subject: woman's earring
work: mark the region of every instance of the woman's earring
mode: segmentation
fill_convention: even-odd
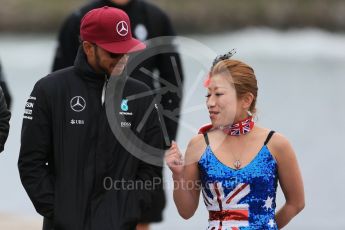
[[[248,110],[247,112],[248,116],[253,116],[253,114]]]

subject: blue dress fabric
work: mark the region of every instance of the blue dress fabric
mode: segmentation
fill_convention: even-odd
[[[205,138],[208,145],[205,150],[198,163],[202,188],[202,193],[205,204],[209,212],[209,223],[208,230],[273,230],[278,229],[275,221],[276,195],[278,178],[277,171],[277,164],[270,151],[267,147],[268,141],[273,134],[272,130],[265,143],[252,161],[247,165],[237,170],[222,163],[215,155],[208,143],[207,133]]]

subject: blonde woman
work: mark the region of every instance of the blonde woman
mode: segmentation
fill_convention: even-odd
[[[256,101],[258,92],[257,81],[253,69],[243,62],[230,59],[231,55],[224,55],[216,59],[209,74],[209,78],[205,84],[207,91],[206,103],[209,113],[211,124],[202,127],[199,134],[191,139],[187,148],[184,161],[177,144],[173,143],[166,156],[166,161],[173,174],[174,184],[174,200],[179,213],[185,219],[192,217],[198,206],[200,193],[202,194],[206,207],[209,212],[209,230],[225,229],[234,230],[281,229],[304,208],[304,192],[302,179],[295,153],[288,140],[281,134],[255,124],[253,117],[256,111]],[[277,187],[278,181],[285,196],[285,205],[275,213]]]

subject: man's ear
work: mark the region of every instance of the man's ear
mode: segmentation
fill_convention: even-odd
[[[86,55],[88,56],[92,56],[94,53],[94,49],[93,44],[87,41],[83,41],[82,43],[83,49]]]

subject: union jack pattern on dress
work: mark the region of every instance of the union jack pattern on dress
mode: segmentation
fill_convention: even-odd
[[[241,183],[236,186],[237,187],[227,194],[224,193],[224,189],[221,182],[217,182],[208,184],[212,197],[209,197],[203,188],[202,192],[205,204],[209,212],[209,225],[208,230],[239,230],[239,227],[245,227],[249,226],[248,218],[249,216],[249,204],[239,204],[238,202],[250,193],[250,185],[248,184]]]
[[[264,144],[260,151],[251,162],[241,169],[237,170],[227,166],[220,161],[209,146],[207,146],[198,163],[200,174],[200,180],[202,184],[202,193],[205,204],[209,212],[209,223],[208,230],[279,230],[275,220],[276,196],[278,181],[278,169],[277,164],[266,144]],[[271,131],[264,143],[268,142],[272,135]],[[206,143],[210,142],[205,134],[205,139]]]

